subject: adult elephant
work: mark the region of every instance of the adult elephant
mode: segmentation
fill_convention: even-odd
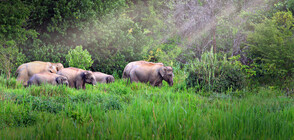
[[[17,81],[22,82],[25,86],[27,85],[27,81],[35,74],[43,72],[57,73],[57,71],[62,69],[63,67],[64,66],[60,63],[55,63],[39,61],[35,61],[31,62],[20,65],[16,71],[17,77]]]
[[[41,73],[35,74],[30,78],[28,82],[28,86],[33,85],[39,85],[47,83],[49,84],[56,85],[63,85],[63,84],[68,86],[69,83],[67,77],[53,73],[47,72],[43,72]]]
[[[78,68],[71,67],[67,68],[64,68],[61,70],[57,72],[57,74],[62,75],[67,77],[69,82],[69,87],[75,88],[78,89],[82,88],[85,89],[85,85],[86,83],[94,85],[96,85],[96,79],[93,73],[93,72],[80,69]]]
[[[96,82],[103,83],[111,83],[115,81],[115,79],[112,75],[104,74],[106,73],[97,72],[93,72],[94,75],[96,79]]]
[[[165,80],[171,86],[173,86],[173,71],[172,67],[166,66],[165,66],[161,63],[155,63],[143,61],[136,61],[128,64],[124,70],[123,74],[123,78],[127,78],[130,79],[131,82],[139,82],[148,83],[148,82],[153,86],[160,86],[162,85],[162,81]]]
[[[132,69],[140,65],[146,65],[150,64],[164,66],[163,63],[155,63],[144,61],[136,61],[128,63],[124,69],[122,76],[122,78],[130,78],[130,73]]]

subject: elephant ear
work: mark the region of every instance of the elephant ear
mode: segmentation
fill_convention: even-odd
[[[49,65],[49,72],[52,73],[57,73],[56,67],[51,65],[50,67]]]
[[[110,83],[110,79],[111,80],[109,75],[108,77],[107,75],[106,79],[106,83]]]
[[[56,82],[59,84],[63,83],[62,82],[62,77],[60,76],[56,78]]]
[[[89,71],[85,71],[83,74],[84,74],[86,79],[87,78],[90,76],[90,72]]]
[[[162,67],[159,69],[159,73],[163,78],[165,76],[166,72],[166,67]]]
[[[107,76],[106,79],[106,83],[110,83],[114,81],[114,80],[113,76]]]
[[[88,79],[92,77],[91,76],[93,73],[90,71],[84,71],[83,74],[84,76],[83,77],[84,79]]]
[[[56,71],[59,71],[65,67],[60,63],[57,63],[56,69],[58,70]]]

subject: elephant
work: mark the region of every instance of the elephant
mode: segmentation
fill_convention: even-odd
[[[61,85],[65,84],[67,87],[69,83],[67,77],[53,73],[47,72],[43,72],[41,73],[35,74],[30,78],[28,82],[28,86],[33,85],[39,85],[47,83],[49,84],[56,85]]]
[[[63,64],[59,63],[55,63],[49,62],[50,63],[54,66],[55,66],[57,71],[58,71],[64,68]],[[41,61],[33,61],[36,62],[43,62]]]
[[[62,69],[63,67],[64,66],[60,63],[55,63],[39,61],[32,61],[34,62],[25,63],[19,66],[17,70],[16,69],[17,81],[22,82],[22,83],[25,87],[27,84],[27,82],[30,78],[32,76],[35,74],[42,72],[58,73],[57,72],[57,71]]]
[[[62,75],[67,77],[69,82],[69,87],[75,88],[78,89],[82,88],[85,89],[85,85],[86,83],[94,85],[96,85],[96,79],[93,73],[94,72],[84,70],[82,69],[71,67],[67,68],[64,68],[57,72],[57,74]]]
[[[110,83],[115,81],[115,79],[112,75],[104,74],[106,73],[97,72],[93,72],[94,75],[96,79],[96,82],[103,83]]]
[[[144,65],[148,64],[146,65],[150,64],[154,64],[164,66],[163,63],[155,63],[144,61],[136,61],[128,63],[124,69],[123,73],[122,78],[127,79],[125,78],[130,78],[130,71],[135,67],[139,65],[143,65],[146,64]]]
[[[166,80],[164,81],[168,82],[169,86],[173,86],[173,71],[172,67],[168,66],[165,66],[161,63],[155,63],[143,61],[136,61],[128,64],[124,70],[123,77],[124,78],[128,78],[132,84],[132,82],[139,82],[148,83],[148,82],[153,86],[161,86],[162,84],[162,80]]]

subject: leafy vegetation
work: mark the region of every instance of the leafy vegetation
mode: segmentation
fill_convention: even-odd
[[[140,139],[294,139],[293,111],[294,63],[293,35],[294,31],[293,0],[269,0],[265,1],[249,0],[234,1],[224,0],[211,1],[207,0],[175,0],[171,1],[141,0],[63,0],[56,1],[43,0],[5,0],[0,2],[0,139]],[[86,90],[77,90],[62,86],[43,85],[25,88],[15,80],[15,71],[20,64],[36,60],[50,62],[61,63],[66,67],[70,66],[108,73],[115,76],[116,82],[109,84],[99,84],[95,87],[88,85]],[[124,68],[130,61],[143,60],[154,62],[160,62],[172,67],[175,75],[173,87],[169,87],[166,82],[159,88],[140,83],[128,84],[120,78]]]
[[[77,46],[75,49],[71,50],[70,49],[67,55],[66,54],[66,59],[69,64],[69,66],[74,67],[80,68],[83,69],[87,69],[91,66],[93,62],[91,56],[87,50],[83,50],[82,46]]]
[[[245,74],[242,70],[239,64],[233,61],[229,61],[226,56],[223,56],[223,57],[219,54],[213,53],[213,49],[210,50],[212,51],[202,54],[201,59],[197,59],[193,62],[192,63],[191,68],[189,68],[189,76],[187,79],[187,85],[190,87],[197,87],[199,91],[200,90],[208,91],[225,92],[229,89],[232,90],[243,89],[241,88],[245,87],[246,79]]]
[[[250,47],[250,54],[253,60],[258,64],[258,68],[257,73],[260,76],[264,75],[271,80],[281,78],[281,80],[285,80],[287,77],[292,78],[294,71],[294,54],[292,53],[294,50],[293,30],[294,22],[293,17],[291,12],[278,12],[270,19],[266,19],[261,23],[255,25],[255,32],[250,33],[248,36],[248,44]]]

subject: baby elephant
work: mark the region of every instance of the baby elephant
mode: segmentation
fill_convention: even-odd
[[[106,73],[97,72],[93,72],[94,75],[96,79],[96,82],[103,83],[110,83],[115,81],[114,77],[112,75],[104,74]]]
[[[53,73],[48,72],[44,72],[42,73],[35,74],[29,79],[28,84],[28,86],[33,85],[39,85],[47,83],[49,84],[56,85],[61,85],[65,84],[67,87],[69,83],[67,77]]]

